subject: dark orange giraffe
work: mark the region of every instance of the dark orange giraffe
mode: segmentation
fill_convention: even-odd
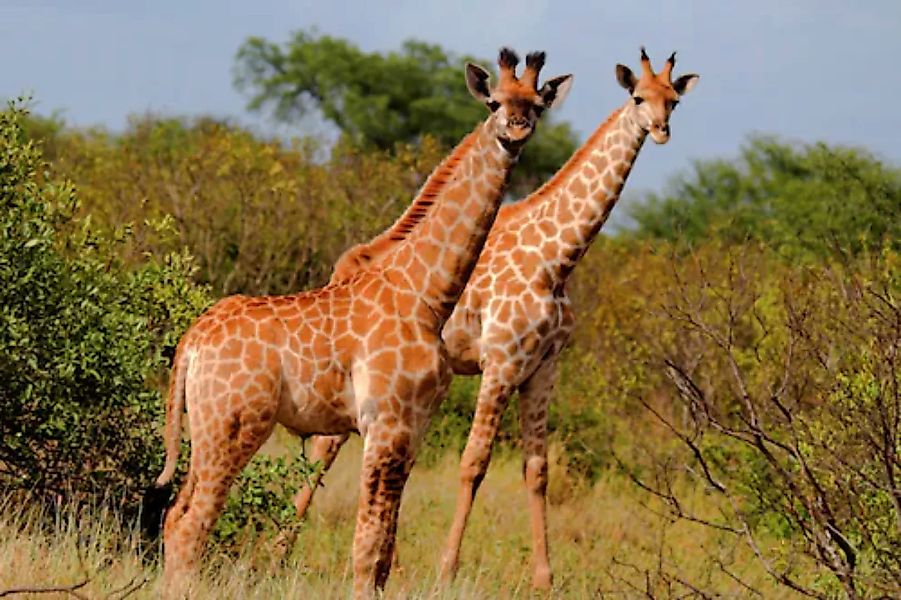
[[[676,54],[670,57],[659,74],[655,74],[642,47],[640,78],[622,64],[616,67],[617,80],[631,94],[627,103],[613,112],[551,180],[523,201],[502,207],[474,271],[442,335],[448,349],[450,363],[456,374],[483,374],[473,425],[461,462],[461,483],[457,507],[442,565],[442,573],[450,579],[457,569],[462,536],[478,487],[486,473],[501,417],[513,392],[519,391],[524,454],[524,474],[528,495],[533,541],[533,586],[549,589],[551,580],[546,531],[547,441],[547,412],[556,376],[557,357],[569,338],[574,321],[565,286],[568,277],[613,209],[640,149],[649,133],[655,142],[665,144],[670,137],[669,118],[679,99],[695,85],[699,76],[691,74],[671,80]],[[313,439],[311,460],[322,460],[326,469],[332,462],[347,436],[326,436]],[[336,266],[332,281],[338,281],[354,271],[352,266],[380,260],[378,253],[361,246]],[[305,486],[295,499],[301,516],[307,508],[314,489]]]
[[[165,574],[168,590],[178,592],[198,565],[204,542],[220,513],[233,480],[271,433],[276,422],[299,435],[359,432],[365,443],[353,554],[355,596],[368,596],[384,586],[389,572],[401,494],[430,416],[443,398],[451,375],[440,333],[468,279],[496,215],[506,182],[521,148],[533,132],[540,113],[566,94],[571,76],[553,78],[538,90],[536,83],[544,53],[530,54],[522,80],[514,75],[518,57],[504,48],[499,56],[500,82],[490,90],[487,70],[467,64],[466,80],[471,93],[490,108],[491,113],[430,176],[412,205],[385,235],[391,246],[379,262],[322,289],[286,296],[225,298],[200,317],[181,340],[176,353],[166,408],[166,466],[157,483],[164,486],[173,476],[179,452],[182,408],[187,408],[192,447],[188,476],[165,521]],[[429,222],[418,223],[428,213]]]

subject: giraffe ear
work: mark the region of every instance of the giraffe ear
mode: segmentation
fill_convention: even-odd
[[[638,81],[633,72],[627,66],[620,64],[616,64],[616,77],[621,86],[631,93],[633,93]]]
[[[568,94],[572,84],[573,77],[570,73],[566,75],[558,76],[546,81],[538,93],[542,101],[542,104],[545,109],[561,104],[565,99]]]
[[[672,85],[677,94],[682,95],[690,91],[696,84],[699,79],[699,75],[695,74],[685,74],[687,75],[680,76]]]
[[[466,73],[466,81],[467,87],[474,98],[483,103],[488,103],[490,99],[490,90],[488,86],[488,82],[490,75],[488,71],[481,67],[471,63],[467,63],[465,71]]]

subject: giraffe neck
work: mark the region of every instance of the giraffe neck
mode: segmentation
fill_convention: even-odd
[[[404,212],[390,227],[367,243],[356,246],[349,253],[355,254],[354,258],[358,264],[348,265],[354,269],[379,261],[380,257],[394,249],[398,242],[404,240],[429,213],[437,198],[455,176],[459,166],[474,148],[478,137],[475,131],[468,134],[433,170],[414,199]],[[350,257],[341,257],[341,260],[346,260]],[[335,271],[341,266],[336,264]]]
[[[396,247],[383,261],[387,271],[393,273],[403,286],[413,290],[428,302],[434,312],[445,321],[450,315],[476,263],[488,233],[495,219],[511,171],[518,157],[518,150],[503,147],[492,132],[491,117],[472,133],[471,147],[456,167],[449,179],[436,195],[421,223],[407,233],[404,239],[396,241]]]
[[[622,189],[647,135],[635,118],[633,105],[631,101],[613,112],[551,180],[524,201],[521,209],[510,210],[516,227],[520,227],[519,246],[539,250],[550,274],[556,281],[562,283],[588,248],[618,200]]]

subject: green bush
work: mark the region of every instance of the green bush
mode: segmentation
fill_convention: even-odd
[[[901,347],[901,260],[893,250],[807,266],[789,266],[766,247],[748,245],[717,252],[696,252],[673,264],[670,276],[657,280],[663,292],[658,312],[665,321],[648,342],[650,366],[666,376],[667,385],[641,400],[653,413],[660,432],[635,441],[631,459],[645,470],[644,485],[668,504],[675,519],[697,520],[685,498],[671,490],[685,478],[708,491],[710,501],[719,502],[719,516],[700,522],[750,545],[775,581],[814,597],[896,597],[901,589],[901,387],[898,352]],[[803,554],[811,563],[796,560]]]
[[[257,455],[241,473],[229,496],[222,514],[212,533],[212,540],[227,551],[236,552],[245,544],[260,536],[267,537],[280,533],[290,535],[294,527],[298,525],[293,497],[304,483],[309,483],[319,467],[319,463],[309,463],[303,455],[287,460],[281,457]]]
[[[37,144],[26,141],[22,130],[23,110],[12,105],[0,114],[0,408],[0,486],[29,491],[48,499],[71,495],[80,500],[104,495],[131,502],[162,466],[158,436],[162,406],[157,386],[180,334],[208,303],[206,292],[191,281],[192,263],[187,254],[143,255],[140,263],[125,264],[118,253],[133,238],[126,226],[109,235],[99,235],[90,219],[77,219],[79,204],[74,187],[68,182],[49,179]],[[154,226],[157,233],[165,230],[165,223]]]
[[[460,454],[465,446],[475,409],[475,405],[481,377],[454,377],[448,395],[432,419],[424,440],[417,455],[417,464],[430,465],[450,452]]]

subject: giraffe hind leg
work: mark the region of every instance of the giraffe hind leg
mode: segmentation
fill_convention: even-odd
[[[186,588],[198,568],[204,545],[224,506],[231,486],[237,476],[270,435],[274,425],[274,418],[261,419],[248,412],[236,411],[225,419],[224,427],[211,426],[208,431],[196,417],[191,429],[204,433],[192,442],[191,462],[186,483],[166,519],[164,531],[164,580],[169,594],[177,593]]]
[[[313,437],[311,453],[309,457],[309,463],[321,462],[320,468],[308,483],[304,484],[294,497],[294,502],[297,512],[298,519],[302,519],[308,509],[314,493],[323,477],[334,461],[343,445],[349,437],[349,433],[340,435],[319,435]]]
[[[549,561],[547,538],[546,493],[548,484],[547,431],[548,410],[554,386],[556,373],[556,355],[547,357],[540,366],[520,388],[520,417],[523,440],[524,466],[523,472],[527,494],[533,545],[533,571],[532,584],[535,589],[550,590],[552,583],[552,573]]]

